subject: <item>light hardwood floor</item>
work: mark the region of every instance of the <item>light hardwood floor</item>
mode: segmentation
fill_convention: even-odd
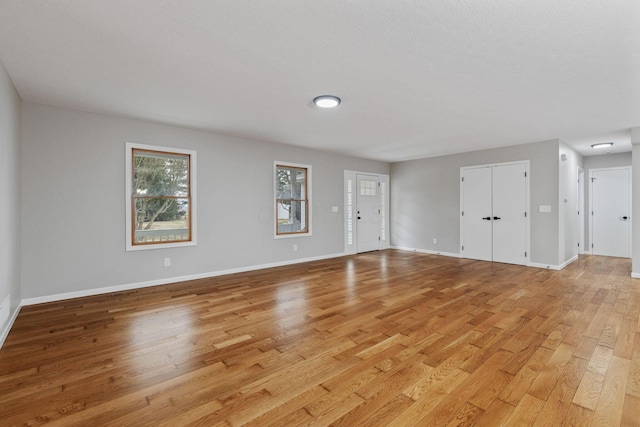
[[[630,259],[584,256],[561,272],[389,250],[380,252],[79,299],[24,307],[0,352],[0,425],[158,426],[213,425],[289,426],[300,425],[380,426],[435,425],[640,426],[640,280],[630,278]]]

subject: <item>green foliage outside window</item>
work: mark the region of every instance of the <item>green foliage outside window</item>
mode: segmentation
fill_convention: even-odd
[[[173,153],[133,149],[133,200],[135,243],[141,244],[149,242],[155,242],[158,238],[162,241],[180,241],[189,240],[190,219],[189,155]],[[145,230],[170,230],[165,232],[146,233]]]

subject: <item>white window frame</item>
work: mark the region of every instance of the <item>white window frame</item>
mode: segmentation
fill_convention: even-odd
[[[273,174],[272,183],[273,181],[273,199],[274,203],[272,212],[273,212],[274,239],[281,239],[312,236],[312,167],[311,165],[279,161],[274,161]],[[277,190],[276,186],[277,174],[277,170],[278,166],[296,168],[303,168],[307,170],[306,182],[307,196],[307,232],[302,232],[282,234],[278,234],[277,211]]]
[[[197,166],[196,151],[164,146],[158,146],[126,142],[125,147],[125,207],[126,213],[125,224],[126,234],[125,238],[126,246],[126,251],[135,251],[157,249],[163,249],[198,245],[197,244]],[[190,231],[191,237],[191,241],[169,242],[165,242],[154,244],[132,245],[132,233],[134,232],[132,224],[133,154],[134,149],[146,150],[170,153],[190,155],[189,176],[190,180],[189,184],[191,199],[190,203],[191,227]]]

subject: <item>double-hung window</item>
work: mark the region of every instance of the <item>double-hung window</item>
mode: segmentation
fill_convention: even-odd
[[[172,148],[126,143],[126,170],[127,250],[134,250],[178,246],[196,245],[195,228],[195,168],[196,164],[195,151]]]
[[[310,215],[311,195],[311,166],[279,162],[275,162],[275,237],[287,237],[305,235],[311,235],[311,219]]]

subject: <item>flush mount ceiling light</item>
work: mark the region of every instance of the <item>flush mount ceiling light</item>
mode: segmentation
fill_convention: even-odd
[[[324,108],[332,108],[336,107],[341,103],[341,99],[339,97],[331,95],[323,95],[314,97],[313,102],[317,107]]]
[[[592,144],[591,147],[595,149],[606,148],[613,146],[614,143],[612,142],[603,142],[605,143],[600,143]]]

